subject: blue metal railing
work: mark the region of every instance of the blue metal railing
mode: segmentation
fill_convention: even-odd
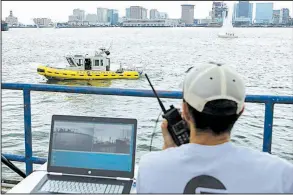
[[[87,94],[108,95],[130,96],[141,97],[155,97],[152,90],[125,89],[115,88],[106,88],[84,87],[51,85],[33,84],[7,83],[2,83],[1,85],[2,89],[21,90],[23,91],[24,103],[24,111],[25,143],[25,156],[22,156],[10,154],[3,154],[7,159],[13,161],[26,162],[26,174],[29,175],[33,170],[33,163],[42,164],[46,162],[46,159],[32,156],[32,143],[31,120],[31,113],[30,92],[33,91],[62,92],[69,93]],[[246,102],[255,103],[264,103],[265,105],[264,135],[263,136],[263,152],[267,152],[271,153],[273,118],[274,104],[293,104],[293,96],[276,96],[254,95],[248,95],[245,100]],[[182,99],[182,92],[178,91],[157,91],[158,95],[162,98]]]

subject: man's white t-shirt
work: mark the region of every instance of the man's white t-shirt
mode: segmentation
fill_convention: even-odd
[[[190,194],[197,193],[293,193],[293,164],[270,154],[253,150],[247,148],[235,146],[229,142],[215,146],[207,146],[195,144],[186,144],[179,147],[166,149],[162,151],[149,153],[143,156],[140,161],[137,178],[137,193],[186,193]]]

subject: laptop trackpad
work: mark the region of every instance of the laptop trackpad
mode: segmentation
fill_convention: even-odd
[[[123,192],[124,186],[124,182],[119,181],[110,179],[103,179],[91,178],[75,176],[57,176],[55,177],[49,176],[49,178],[43,185],[39,191],[39,192],[52,193],[70,193],[68,194],[77,193],[117,193],[121,194]]]

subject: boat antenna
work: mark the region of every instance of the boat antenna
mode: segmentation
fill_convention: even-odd
[[[106,50],[109,51],[113,44],[113,40],[112,40],[108,49]]]

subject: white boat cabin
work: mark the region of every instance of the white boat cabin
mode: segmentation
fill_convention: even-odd
[[[108,58],[108,55],[110,55],[110,52],[105,50],[105,48],[100,48],[100,52],[95,52],[95,55],[93,56],[88,56],[88,54],[87,54],[84,56],[82,55],[66,56],[66,58],[69,64],[68,69],[77,70],[89,70],[106,71],[110,71],[110,58]]]

